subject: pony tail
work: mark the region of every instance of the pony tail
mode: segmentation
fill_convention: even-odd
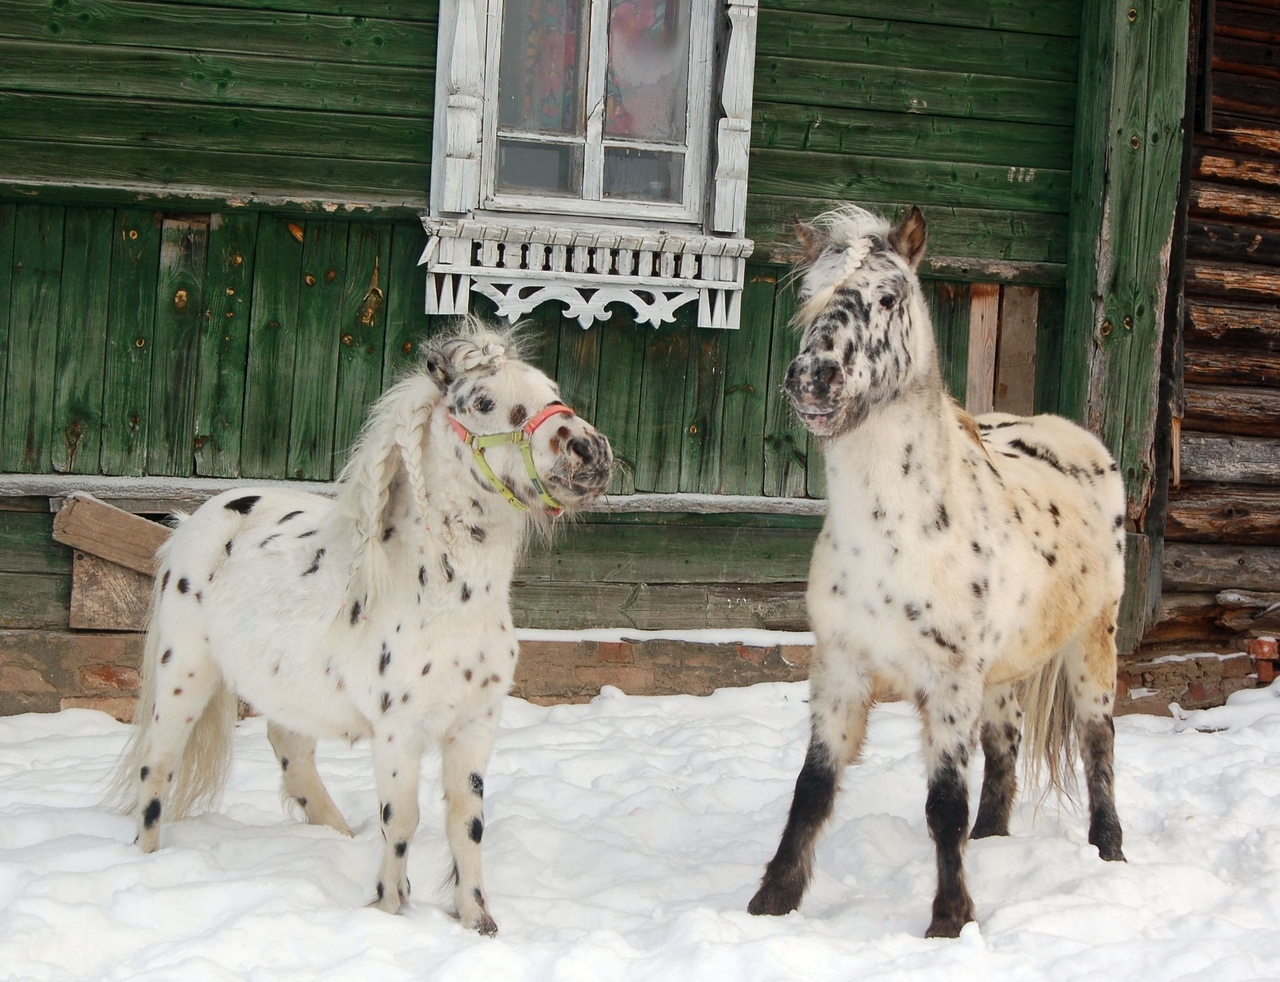
[[[1066,678],[1064,660],[1059,656],[1051,660],[1023,683],[1021,697],[1024,714],[1024,744],[1023,767],[1029,786],[1042,786],[1045,794],[1052,791],[1073,799],[1078,787],[1073,762],[1075,758],[1074,722],[1075,714],[1070,684]]]

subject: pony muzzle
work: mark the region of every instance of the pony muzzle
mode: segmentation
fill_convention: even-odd
[[[538,473],[533,459],[532,438],[537,429],[550,419],[558,415],[575,415],[571,407],[555,403],[544,408],[517,430],[485,435],[471,433],[451,412],[447,418],[455,432],[471,450],[476,464],[492,488],[517,510],[528,511],[528,507],[496,473],[485,457],[485,450],[495,446],[517,446],[520,450],[527,476],[536,494],[553,517],[557,517],[564,512],[564,506],[550,494]]]

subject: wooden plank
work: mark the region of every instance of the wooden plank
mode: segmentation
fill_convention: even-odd
[[[891,8],[895,20],[925,23],[1055,35],[1063,37],[1075,37],[1079,33],[1081,4],[1075,1],[1050,4],[1028,3],[1023,0],[990,0],[978,6],[967,0],[899,0]],[[764,0],[761,6],[766,9],[789,11],[825,13],[831,10],[830,0]],[[870,17],[884,16],[885,5],[877,0],[842,0],[839,8],[842,13]]]
[[[633,524],[606,525],[582,523],[570,527],[549,546],[535,545],[518,567],[514,579],[522,582],[681,583],[769,583],[806,581],[817,529],[739,529]]]
[[[1272,387],[1280,386],[1280,352],[1240,350],[1220,346],[1204,347],[1198,346],[1187,346],[1184,355],[1184,381],[1188,383],[1227,384]]]
[[[0,511],[0,571],[12,573],[69,573],[71,568],[71,550],[51,540],[53,516],[46,510],[41,512]]]
[[[590,421],[596,419],[599,396],[601,345],[603,332],[618,329],[609,323],[596,323],[584,330],[575,319],[570,319],[561,314],[559,318],[559,358],[555,377],[560,388],[562,399],[583,418]]]
[[[0,202],[0,422],[4,419],[11,312],[11,293],[13,266],[14,239],[17,209],[14,204]]]
[[[384,346],[387,333],[387,286],[391,261],[392,227],[386,223],[352,222],[349,237],[346,286],[342,299],[343,320],[346,326],[340,337],[334,442],[335,455],[333,473],[337,475],[357,437],[367,411],[382,390],[382,367],[386,357]]]
[[[1187,429],[1258,436],[1280,436],[1280,389],[1237,385],[1195,385],[1185,385],[1185,412],[1182,425]]]
[[[1163,566],[1165,589],[1172,592],[1184,591],[1237,589],[1272,590],[1280,580],[1280,548],[1265,546],[1214,545],[1170,542],[1166,545]]]
[[[430,104],[422,102],[421,93],[433,87],[432,57],[425,55],[421,67],[387,67],[377,64],[349,64],[293,58],[192,51],[20,41],[0,38],[0,84],[13,91],[73,94],[229,106],[242,105],[399,116],[427,115]]]
[[[1001,291],[999,336],[996,355],[996,370],[993,401],[995,410],[1020,415],[1031,415],[1035,408],[1039,290],[1033,287],[1005,286]]]
[[[64,209],[56,206],[34,206],[19,208],[15,218],[7,366],[4,403],[3,439],[0,443],[0,470],[24,472],[48,472],[51,468],[54,386],[50,384],[56,369],[61,280],[63,273]]]
[[[87,495],[80,494],[69,496],[53,519],[52,534],[55,541],[145,574],[151,575],[156,569],[155,552],[173,534],[170,528],[118,509]]]
[[[1171,490],[1165,534],[1166,541],[1200,542],[1229,544],[1280,545],[1280,488],[1219,484],[1186,484]]]
[[[98,473],[102,423],[104,367],[108,326],[109,287],[115,216],[113,210],[98,208],[68,208],[65,215],[64,268],[61,290],[61,307],[58,329],[58,367],[55,381],[52,468],[59,473],[94,474]]]
[[[76,154],[72,146],[119,156],[122,149],[132,148],[135,164],[142,162],[141,147],[151,151],[180,151],[216,154],[207,159],[236,165],[237,155],[250,155],[264,169],[278,168],[283,162],[268,159],[284,155],[303,173],[319,167],[319,161],[368,161],[423,165],[425,144],[429,146],[432,85],[421,93],[421,104],[414,113],[402,115],[374,115],[366,112],[298,111],[294,109],[248,105],[208,105],[170,101],[166,95],[149,100],[126,98],[122,92],[112,99],[59,93],[0,92],[0,139],[61,145],[58,154]],[[160,160],[172,160],[167,153]]]
[[[806,432],[796,417],[782,386],[788,367],[799,351],[800,333],[788,327],[796,311],[796,281],[783,279],[778,285],[775,296],[773,338],[769,353],[769,371],[765,405],[764,470],[764,494],[768,496],[801,497],[807,493],[806,476],[810,462]]]
[[[1212,148],[1197,147],[1193,152],[1193,177],[1198,180],[1245,185],[1266,189],[1280,188],[1280,161],[1263,157],[1244,156]]]
[[[971,261],[986,261],[1006,263],[1012,276],[1016,263],[1064,264],[1067,256],[1066,215],[960,208],[932,205],[923,209],[930,228],[930,249],[920,269],[925,275],[938,270],[938,260],[949,257]],[[747,234],[758,242],[754,256],[758,261],[793,262],[800,258],[793,231],[795,217],[809,217],[844,203],[830,198],[761,196],[755,193],[753,182],[747,205]],[[1066,266],[1037,270],[1042,277],[1028,282],[1061,284]],[[902,213],[912,202],[877,202],[873,210],[886,215]],[[948,266],[950,278],[967,278]],[[804,167],[803,159],[798,157],[794,166]]]
[[[66,44],[185,50],[259,55],[274,58],[304,57],[339,63],[395,66],[412,66],[433,62],[436,49],[435,25],[367,17],[338,17],[309,11],[296,13],[259,9],[220,10],[215,6],[146,2],[142,0],[75,0],[55,5],[35,5],[17,0],[0,0],[0,37],[39,42],[53,37]]]
[[[944,383],[954,398],[963,402],[967,388],[967,354],[969,342],[969,323],[971,304],[971,288],[969,284],[943,281],[925,280],[922,285],[930,312]]]
[[[83,552],[76,552],[73,570],[69,617],[69,627],[79,630],[145,631],[147,626],[153,577]]]
[[[1000,285],[991,283],[974,283],[971,288],[971,298],[966,378],[965,408],[975,414],[990,412],[994,406],[995,364],[999,327]]]
[[[635,471],[635,490],[654,492],[677,492],[680,488],[681,443],[686,422],[682,418],[692,331],[691,315],[683,309],[674,324],[664,324],[651,332],[645,328],[644,362],[640,392]],[[677,417],[673,411],[673,407],[681,407]]]
[[[351,17],[378,17],[406,21],[418,20],[433,24],[436,20],[438,9],[437,0],[336,0],[326,6],[326,10],[338,16]],[[173,2],[196,6],[235,9],[262,9],[261,0],[173,0]],[[288,11],[311,12],[315,10],[315,0],[272,0],[271,9]]]
[[[757,57],[785,57],[887,67],[897,66],[934,71],[980,72],[1021,79],[1052,79],[1075,82],[1079,53],[1074,39],[996,30],[987,25],[976,29],[949,24],[928,24],[897,19],[897,11],[888,7],[873,17],[846,16],[845,11],[829,9],[819,14],[762,8],[759,15]]]
[[[71,574],[60,575],[0,572],[0,628],[35,630],[47,629],[66,630],[69,626],[68,610],[70,601]]]
[[[876,156],[941,162],[958,161],[1067,171],[1071,164],[1071,132],[1066,126],[905,114],[894,115],[892,126],[886,126],[886,116],[881,112],[756,101],[753,105],[752,147],[780,150],[854,154],[872,151]]]
[[[756,61],[755,94],[760,101],[904,113],[1024,122],[1068,126],[1075,115],[1075,87],[1066,81],[1021,79],[1012,87],[1008,78],[975,72],[946,72],[922,71],[896,66],[843,65],[837,62],[766,56]]]
[[[392,229],[391,261],[387,290],[386,340],[384,345],[383,388],[387,387],[403,371],[415,362],[419,342],[431,332],[431,319],[426,316],[426,271],[417,264],[426,242],[426,234],[419,222],[397,222]]]
[[[776,330],[786,330],[785,325],[774,325],[774,306],[778,279],[784,272],[780,267],[748,264],[745,275],[740,328],[728,336],[724,370],[724,400],[721,468],[717,494],[763,494],[764,468],[764,443],[770,343]]]
[[[329,480],[333,477],[334,429],[340,337],[348,331],[342,301],[346,289],[349,222],[313,220],[305,222],[302,262],[302,278],[298,296],[296,345],[293,366],[292,405],[289,432],[287,475],[293,479]]]
[[[283,477],[287,472],[290,415],[293,398],[294,363],[297,341],[298,300],[302,273],[303,225],[284,216],[263,216],[259,223],[249,333],[240,469],[244,477]]]
[[[681,491],[700,493],[715,493],[721,482],[721,472],[726,463],[722,448],[725,395],[725,373],[729,332],[693,328],[690,335],[689,359],[684,396],[679,486]]]
[[[101,464],[102,473],[113,475],[141,475],[145,469],[151,378],[151,348],[154,335],[159,260],[161,243],[159,216],[146,210],[121,209],[116,213],[113,242],[104,369]]]
[[[1063,337],[1065,309],[1065,291],[1061,289],[1041,288],[1037,317],[1038,323],[1036,355],[1037,364],[1045,368],[1036,373],[1035,412],[1060,412],[1062,376],[1058,368],[1062,362]]]
[[[1195,260],[1188,260],[1185,267],[1186,291],[1199,297],[1218,298],[1229,301],[1260,302],[1269,301],[1280,295],[1280,268],[1275,267]]]
[[[76,148],[22,140],[0,140],[0,159],[21,161],[22,171],[2,173],[4,181],[0,188],[47,190],[77,188],[76,199],[81,199],[80,186],[116,185],[116,197],[136,201],[138,192],[165,192],[178,199],[242,203],[246,197],[271,203],[320,201],[389,209],[425,208],[429,168],[425,159],[415,164],[362,161],[349,162],[301,154],[286,157],[220,153],[212,150],[156,150],[132,147],[92,147]],[[131,189],[132,195],[120,195],[119,188]]]
[[[894,202],[910,198],[919,204],[982,209],[1065,214],[1069,208],[1070,173],[1064,170],[954,161],[942,162],[872,156],[873,144],[858,154],[803,152],[803,157],[793,151],[754,147],[750,158],[752,193],[765,196],[818,197],[873,203]]]
[[[601,349],[599,391],[607,394],[607,398],[598,400],[594,424],[608,437],[614,456],[614,465],[608,491],[612,494],[632,494],[636,489],[636,475],[640,450],[640,408],[645,349],[651,330],[647,325],[606,322],[598,325]]]
[[[1188,298],[1185,338],[1188,345],[1197,343],[1220,344],[1235,348],[1256,347],[1271,351],[1280,351],[1280,312],[1273,304],[1261,305],[1225,304]]]
[[[1280,440],[1253,437],[1207,434],[1184,430],[1181,437],[1180,449],[1181,475],[1183,481],[1206,481],[1266,484],[1280,484]]]
[[[1254,154],[1263,156],[1280,154],[1280,129],[1252,126],[1228,118],[1224,126],[1212,133],[1195,133],[1194,140],[1196,145],[1234,154]]]
[[[517,628],[572,630],[605,627],[624,627],[636,630],[753,629],[784,631],[808,631],[803,584],[626,584],[579,582],[549,584],[516,582],[512,588],[512,614]],[[562,603],[567,590],[574,596],[574,604]]]
[[[1265,124],[1280,119],[1280,82],[1271,79],[1214,71],[1213,105],[1215,113],[1227,113]]]
[[[258,218],[257,214],[211,214],[208,251],[207,294],[208,318],[201,332],[193,450],[196,475],[213,477],[239,477],[250,310],[255,265]]]
[[[162,224],[155,327],[152,360],[153,383],[151,393],[148,434],[147,474],[189,476],[194,470],[195,413],[199,380],[200,335],[204,322],[209,235],[209,222],[206,216],[185,218],[166,217]]]

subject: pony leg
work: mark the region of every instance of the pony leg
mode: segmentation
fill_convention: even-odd
[[[459,917],[465,926],[487,936],[497,934],[497,925],[488,912],[482,879],[481,844],[484,829],[483,814],[484,775],[497,730],[498,712],[495,708],[486,713],[476,715],[443,739],[442,746],[442,780],[446,805],[446,833],[453,859],[454,898]]]
[[[142,726],[136,806],[138,821],[138,842],[144,852],[150,853],[158,849],[161,821],[176,782],[183,787],[200,787],[204,782],[203,775],[182,774],[183,769],[199,768],[202,764],[220,775],[223,762],[194,759],[186,751],[197,727],[205,725],[204,714],[210,703],[223,688],[220,670],[209,655],[207,642],[189,637],[168,647],[161,639],[155,674],[155,688],[151,719],[137,721]],[[175,815],[182,815],[187,803],[182,801],[183,792],[179,790]],[[224,754],[224,746],[197,749]],[[218,776],[210,779],[217,785],[222,779]]]
[[[818,833],[831,814],[838,789],[839,777],[845,766],[858,756],[865,738],[867,720],[872,702],[870,679],[852,671],[836,685],[831,673],[824,671],[815,675],[811,693],[811,737],[804,763],[797,779],[788,819],[776,853],[767,866],[761,885],[749,903],[748,912],[754,915],[783,915],[797,908],[811,879],[814,848]]]
[[[407,873],[407,852],[409,843],[419,824],[418,784],[423,738],[417,726],[407,725],[399,730],[384,726],[374,730],[373,758],[377,791],[379,796],[381,829],[384,841],[383,854],[376,887],[376,898],[370,905],[392,914],[399,912],[410,896],[410,885]]]
[[[1115,618],[1111,614],[1096,619],[1087,631],[1081,644],[1070,646],[1064,654],[1066,678],[1071,681],[1075,713],[1075,730],[1084,766],[1090,806],[1090,824],[1088,842],[1098,848],[1101,858],[1110,861],[1125,861],[1122,849],[1122,830],[1114,801],[1114,724],[1112,714],[1116,680]]]
[[[938,885],[932,907],[932,918],[925,937],[957,937],[966,922],[975,920],[974,907],[965,882],[963,852],[967,839],[969,815],[967,773],[981,706],[981,692],[975,693],[969,705],[964,699],[965,693],[949,693],[949,699],[931,698],[924,692],[917,693],[917,704],[923,719],[928,775],[926,814],[928,827],[935,844]]]
[[[972,839],[1009,835],[1009,821],[1017,787],[1016,765],[1022,738],[1021,728],[1022,712],[1012,685],[1001,685],[988,689],[984,696],[981,742],[984,753],[984,777],[977,817],[970,835]]]
[[[268,722],[267,735],[282,769],[282,787],[285,796],[296,801],[302,808],[309,824],[326,825],[349,837],[354,834],[328,793],[315,766],[316,739],[302,735],[273,722]]]

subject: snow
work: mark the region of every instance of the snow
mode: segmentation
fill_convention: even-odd
[[[851,770],[817,852],[815,880],[800,912],[781,918],[753,918],[744,912],[782,826],[807,736],[806,683],[774,683],[698,697],[630,697],[608,688],[590,705],[541,707],[510,698],[487,783],[486,882],[500,936],[489,940],[464,931],[443,909],[438,885],[447,866],[434,756],[424,760],[423,823],[410,853],[415,902],[402,917],[367,909],[381,845],[367,745],[321,744],[320,770],[357,833],[354,839],[295,823],[280,809],[277,771],[260,718],[239,725],[229,788],[219,811],[165,826],[160,852],[145,856],[133,844],[133,823],[97,804],[128,729],[102,713],[80,710],[0,719],[0,977],[19,979],[354,979],[546,980],[1101,979],[1249,979],[1280,978],[1280,687],[1236,693],[1225,707],[1168,717],[1128,716],[1117,720],[1117,786],[1128,864],[1104,864],[1086,842],[1085,816],[1071,803],[1031,796],[1017,804],[1011,837],[970,843],[966,859],[979,919],[956,940],[924,940],[934,880],[933,855],[923,818],[924,782],[915,715],[904,703],[876,708],[864,761]]]

